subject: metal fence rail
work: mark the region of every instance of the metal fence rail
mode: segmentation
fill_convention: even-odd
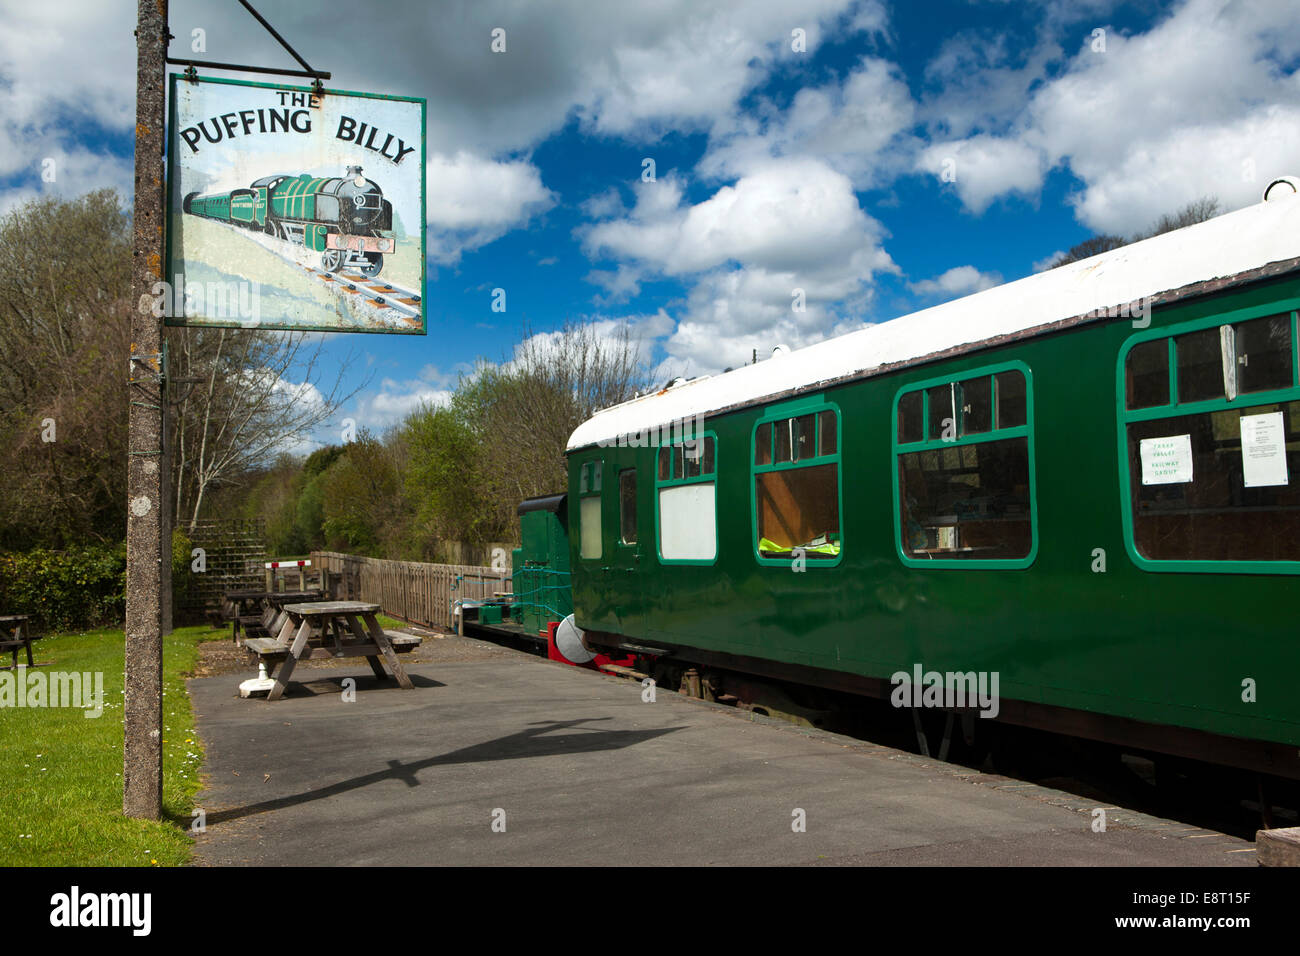
[[[356,600],[379,604],[386,613],[413,623],[429,626],[455,627],[453,608],[458,602],[493,600],[497,595],[511,592],[511,570],[469,565],[450,565],[377,559],[334,552],[312,552],[311,560],[321,571],[324,580],[328,580],[331,593],[336,600]]]

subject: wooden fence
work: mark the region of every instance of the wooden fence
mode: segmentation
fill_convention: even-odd
[[[379,604],[386,613],[412,623],[430,626],[455,627],[452,606],[459,601],[483,601],[511,591],[511,570],[477,566],[436,564],[378,559],[332,552],[312,552],[311,559],[330,583],[331,596],[338,600],[356,600]]]
[[[203,519],[187,531],[192,547],[204,549],[205,571],[189,575],[189,590],[177,596],[174,616],[178,624],[200,622],[206,610],[218,607],[225,591],[260,586],[263,579],[262,563],[265,559],[265,523],[263,519]]]

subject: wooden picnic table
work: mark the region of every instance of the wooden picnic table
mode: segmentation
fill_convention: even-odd
[[[271,625],[278,617],[278,613],[286,603],[298,603],[325,599],[322,591],[286,591],[282,592],[268,591],[260,588],[227,590],[223,596],[223,616],[232,623],[232,639],[237,645],[241,645],[240,633],[242,628],[246,636],[259,636],[271,633]],[[268,615],[268,609],[276,612]]]
[[[12,652],[13,662],[9,669],[16,669],[19,665],[18,653],[20,649],[26,649],[27,667],[34,667],[31,643],[33,639],[30,630],[28,615],[2,615],[0,619],[0,653],[7,649]]]
[[[303,659],[338,658],[365,656],[376,676],[381,679],[388,677],[381,662],[381,656],[401,687],[409,690],[413,686],[397,657],[397,652],[413,650],[421,641],[417,636],[386,633],[376,620],[381,605],[362,602],[343,601],[285,604],[281,609],[287,616],[275,638],[255,638],[246,640],[244,646],[266,661],[280,659],[278,672],[273,674],[275,685],[268,694],[268,700],[277,700],[282,696],[298,662]]]

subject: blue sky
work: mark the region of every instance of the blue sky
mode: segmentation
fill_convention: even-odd
[[[428,337],[332,335],[324,347],[331,363],[354,354],[353,381],[370,381],[340,416],[382,431],[422,400],[439,401],[477,358],[503,361],[525,325],[542,334],[570,319],[629,325],[663,375],[712,373],[783,343],[795,348],[1031,273],[1060,251],[1098,232],[1131,234],[1200,196],[1217,196],[1226,211],[1256,202],[1271,177],[1300,171],[1300,25],[1293,0],[1067,0],[904,2],[893,0],[673,0],[596,4],[581,0],[352,4],[349,31],[310,4],[263,0],[258,7],[315,66],[335,72],[330,86],[429,98]],[[47,191],[71,196],[108,184],[130,195],[134,6],[125,0],[60,2],[56,11],[4,0],[7,28],[0,40],[0,211]],[[185,55],[201,28],[206,59],[288,65],[287,59],[234,2],[171,0],[172,55]],[[387,38],[372,56],[356,55],[371,23]],[[53,156],[60,173],[54,183],[43,182],[41,161]],[[506,30],[506,52],[490,51],[492,29]],[[506,312],[490,310],[495,288],[506,290]],[[804,289],[806,311],[791,309],[794,289]],[[644,160],[654,159],[655,181],[642,181]]]

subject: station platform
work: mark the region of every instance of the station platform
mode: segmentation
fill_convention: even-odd
[[[195,842],[200,865],[755,865],[1256,866],[1253,843],[1109,806],[1104,832],[1093,832],[1095,805],[1080,797],[657,690],[652,703],[634,681],[569,667],[466,638],[430,640],[407,668],[415,687],[405,691],[348,662],[296,671],[300,683],[278,702],[238,698],[236,674],[197,678],[189,682],[207,755],[207,789],[199,797],[208,829]],[[355,702],[342,699],[344,677],[356,678]]]

